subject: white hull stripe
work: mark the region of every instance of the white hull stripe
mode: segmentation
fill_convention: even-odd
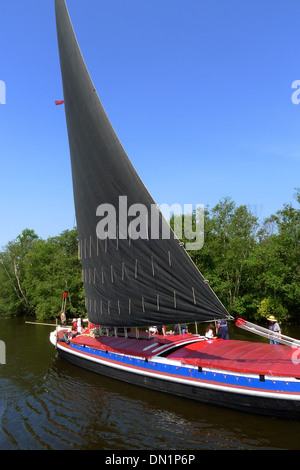
[[[193,378],[186,378],[167,373],[160,371],[150,371],[144,368],[132,365],[123,365],[118,361],[107,358],[102,358],[96,357],[90,353],[82,352],[74,350],[68,347],[65,347],[58,343],[57,347],[69,354],[77,356],[105,366],[140,375],[157,379],[158,377],[162,380],[179,383],[184,385],[197,387],[237,394],[250,395],[265,398],[273,398],[285,400],[295,400],[300,401],[300,393],[294,393],[287,391],[277,391],[277,392],[248,388],[241,386],[237,387],[231,384],[225,385],[213,383],[211,381]],[[234,376],[226,371],[226,375]],[[154,362],[152,358],[151,362]],[[136,359],[133,355],[132,357]]]

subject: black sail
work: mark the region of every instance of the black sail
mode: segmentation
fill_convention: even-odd
[[[171,231],[169,238],[162,239],[162,227],[165,223],[160,213],[160,234],[158,238],[151,235],[153,220],[151,216],[155,203],[139,177],[125,152],[104,110],[88,72],[76,39],[66,6],[65,0],[55,0],[58,41],[71,160],[74,197],[80,253],[86,297],[86,304],[89,320],[94,323],[109,326],[147,326],[153,324],[170,324],[182,322],[206,321],[229,317],[228,313],[195,266],[187,253]],[[116,210],[115,228],[107,239],[97,236],[97,224],[105,219],[109,212],[97,213],[97,208],[105,203]],[[127,209],[136,204],[142,205],[148,212],[141,216],[139,229],[147,236],[133,237],[128,228],[130,220],[134,221],[141,212],[136,212],[136,218],[123,219]],[[113,226],[114,218],[110,216],[108,226]]]

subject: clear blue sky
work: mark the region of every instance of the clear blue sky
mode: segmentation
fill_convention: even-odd
[[[204,204],[212,207],[225,196],[231,197],[237,204],[247,204],[263,219],[293,201],[294,188],[300,186],[300,106],[292,103],[292,82],[300,79],[300,14],[299,0],[70,0],[67,4],[82,52],[101,100],[126,151],[150,192],[158,204]],[[67,133],[63,106],[55,107],[54,101],[63,98],[58,54],[53,0],[15,0],[1,3],[0,16],[0,42],[1,46],[0,79],[6,83],[6,105],[0,104],[0,149],[1,161],[0,184],[0,248],[26,228],[34,229],[42,239],[60,234],[63,230],[73,228],[75,220]]]

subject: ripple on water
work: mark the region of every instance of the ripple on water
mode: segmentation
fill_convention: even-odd
[[[18,341],[10,341],[14,334],[15,328],[4,338],[7,345],[7,365],[0,368],[1,379],[0,384],[0,449],[53,449],[154,450],[249,449],[287,448],[299,450],[298,436],[300,429],[300,423],[288,423],[210,407],[182,399],[115,381],[78,368],[59,358],[49,343],[49,329],[31,327],[25,331],[23,326],[19,321],[18,328]]]

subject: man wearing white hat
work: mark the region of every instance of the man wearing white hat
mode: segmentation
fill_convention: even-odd
[[[280,327],[276,319],[272,314],[271,316],[266,319],[270,322],[269,326],[269,330],[270,330],[276,333],[280,334],[281,332]],[[270,344],[279,344],[279,342],[273,339],[270,339]]]

